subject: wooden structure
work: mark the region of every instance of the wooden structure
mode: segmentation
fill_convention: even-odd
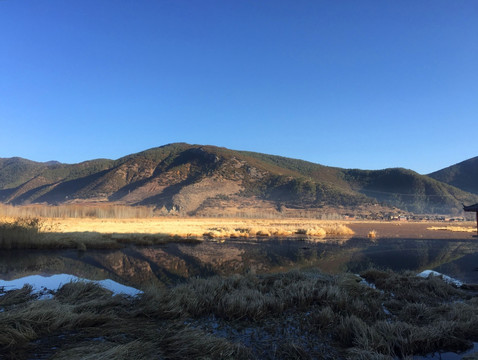
[[[469,212],[474,212],[476,213],[477,227],[477,236],[478,234],[478,203],[473,205],[467,206],[463,205],[463,207],[464,211]]]

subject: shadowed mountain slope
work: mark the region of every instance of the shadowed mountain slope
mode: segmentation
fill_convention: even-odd
[[[478,194],[478,157],[472,158],[430,174],[428,176],[440,181],[456,187],[471,193]]]
[[[17,157],[13,158],[0,158],[0,189],[9,189],[18,186],[31,179],[49,167],[46,163],[33,162],[29,160]]]
[[[478,196],[406,169],[388,169],[376,171],[342,169],[284,157],[216,147],[175,143],[129,155],[116,160],[99,159],[76,164],[38,163],[18,158],[0,159],[0,202],[16,204],[43,203],[56,204],[78,202],[112,202],[133,205],[151,205],[169,212],[173,211],[181,214],[198,215],[221,213],[229,209],[243,209],[267,207],[274,209],[288,208],[305,209],[328,207],[354,208],[379,204],[419,213],[447,213],[459,211],[461,202],[478,202]]]
[[[375,198],[379,202],[400,208],[415,213],[449,213],[452,209],[456,211],[460,211],[462,202],[472,202],[478,200],[477,196],[431,178],[406,169],[398,168],[372,171],[356,170],[344,170],[345,176],[353,188],[367,196]]]

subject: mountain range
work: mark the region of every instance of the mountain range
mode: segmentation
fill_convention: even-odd
[[[399,210],[423,214],[459,214],[462,210],[461,203],[478,203],[478,156],[428,175],[421,175],[411,170],[400,168],[377,170],[346,169],[321,165],[301,160],[259,153],[232,150],[220,147],[174,143],[126,156],[116,160],[98,159],[75,164],[65,164],[54,161],[42,163],[19,158],[0,158],[0,203],[17,205],[34,204],[109,203],[152,206],[165,212],[189,215],[247,214],[261,212],[316,211],[331,209],[353,212],[362,209]]]

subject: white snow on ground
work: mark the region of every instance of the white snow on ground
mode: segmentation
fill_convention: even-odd
[[[77,277],[73,275],[65,274],[56,274],[50,276],[34,275],[12,280],[0,280],[0,288],[2,288],[6,291],[20,289],[25,285],[30,284],[33,288],[33,293],[43,293],[48,290],[56,291],[63,285],[70,282],[80,281],[91,282],[95,283],[111,291],[115,294],[124,294],[132,296],[135,296],[143,292],[132,287],[126,286],[109,279],[97,281],[95,281]]]
[[[444,281],[450,284],[452,284],[458,287],[460,287],[464,284],[462,282],[456,279],[452,278],[448,276],[432,270],[425,270],[420,273],[416,275],[421,277],[426,278],[430,276],[437,276],[441,277]]]
[[[354,274],[360,278],[360,284],[362,284],[373,289],[376,289],[376,285],[373,283],[369,282],[358,274]]]

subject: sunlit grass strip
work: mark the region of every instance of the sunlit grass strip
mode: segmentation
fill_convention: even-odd
[[[311,232],[315,229],[322,228],[328,235],[350,235],[354,232],[347,227],[347,223],[305,219],[234,219],[212,218],[184,218],[165,217],[150,219],[57,219],[45,220],[52,224],[53,231],[60,232],[76,232],[91,231],[103,233],[141,233],[145,234],[158,233],[167,234],[172,236],[189,237],[193,236],[200,237],[209,232],[214,237],[236,237],[241,236],[245,237],[256,236],[287,236],[300,233],[302,230]]]
[[[454,226],[434,226],[426,228],[429,230],[449,231],[454,232],[469,232],[471,233],[476,232],[476,227],[472,227]]]
[[[241,238],[260,237],[292,237],[296,235],[304,235],[314,237],[324,237],[328,235],[339,236],[350,236],[354,234],[353,230],[342,224],[321,224],[320,226],[316,225],[306,228],[297,228],[297,226],[288,226],[280,227],[268,225],[257,226],[249,228],[244,228],[218,227],[208,228],[202,235],[203,236],[211,238]],[[195,236],[202,236],[199,234],[189,234]]]

